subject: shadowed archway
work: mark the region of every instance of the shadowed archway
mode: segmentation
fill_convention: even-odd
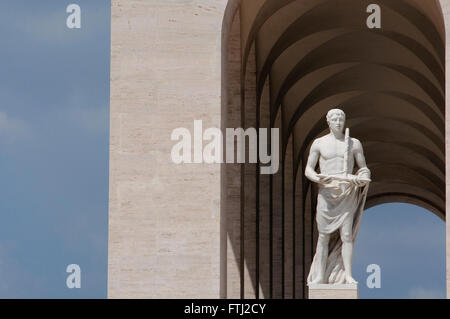
[[[260,175],[260,164],[224,165],[222,192],[226,222],[226,239],[228,243],[222,279],[222,296],[249,298],[307,298],[306,280],[317,237],[314,222],[317,189],[303,176],[307,156],[312,140],[327,133],[325,115],[328,110],[338,106],[346,112],[351,135],[362,141],[367,161],[373,177],[365,208],[388,202],[412,203],[428,209],[444,220],[445,216],[445,31],[440,4],[434,1],[402,0],[377,0],[382,10],[382,29],[367,29],[367,7],[374,1],[338,0],[244,0],[232,2],[226,21],[229,26],[225,39],[227,53],[224,62],[224,96],[222,128],[233,127],[280,128],[280,171],[272,176]]]

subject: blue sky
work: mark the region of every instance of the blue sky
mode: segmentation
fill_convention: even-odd
[[[360,298],[446,298],[445,229],[445,222],[431,212],[414,205],[395,203],[376,206],[365,211],[363,217],[354,252],[354,277],[359,282]],[[366,284],[366,280],[369,274],[365,271],[370,264],[378,264],[381,269],[381,289],[369,289]]]
[[[106,297],[107,261],[108,150],[109,123],[110,1],[76,0],[82,11],[82,28],[77,30],[66,28],[66,6],[72,2],[59,0],[47,1],[2,0],[0,4],[0,36],[2,43],[0,50],[0,210],[0,298],[102,298]],[[81,289],[67,289],[65,268],[71,263],[80,264],[82,275]]]
[[[107,280],[108,171],[110,26],[110,1],[76,0],[82,11],[82,29],[73,31],[66,27],[66,6],[72,2],[57,0],[35,1],[25,0],[2,0],[0,4],[0,36],[2,43],[0,50],[0,181],[0,298],[106,298]],[[360,298],[445,298],[445,223],[430,212],[415,206],[389,203],[365,211],[355,250],[354,276],[360,283]],[[81,289],[67,289],[66,284],[66,266],[73,263],[79,264],[82,272]],[[365,284],[367,276],[366,267],[370,264],[379,264],[382,271],[382,289],[368,289]]]

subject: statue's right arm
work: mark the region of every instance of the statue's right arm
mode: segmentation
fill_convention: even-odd
[[[318,162],[320,155],[319,141],[315,140],[312,145],[310,151],[305,171],[305,176],[311,181],[317,183],[319,183],[321,179],[317,176],[317,171],[316,173],[315,168]]]

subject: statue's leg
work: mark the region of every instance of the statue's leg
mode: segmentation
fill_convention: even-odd
[[[317,277],[311,282],[314,283],[324,283],[324,277],[325,273],[328,254],[328,245],[330,237],[330,235],[328,234],[320,233],[318,239],[316,250],[316,254],[317,270]]]
[[[342,242],[342,257],[345,271],[345,275],[346,283],[357,283],[352,276],[352,269],[353,251],[352,228],[352,220],[348,219],[342,226],[340,230],[340,234]]]

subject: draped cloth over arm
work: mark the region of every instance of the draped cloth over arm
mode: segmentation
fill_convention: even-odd
[[[356,239],[360,224],[366,200],[369,184],[363,187],[359,187],[348,182],[340,182],[333,180],[324,185],[320,185],[317,203],[317,207],[316,220],[319,233],[331,235],[329,243],[329,250],[324,278],[328,284],[340,284],[345,283],[345,274],[341,251],[342,245],[339,232],[340,228],[346,223],[352,223],[352,239],[354,244]],[[319,268],[315,255],[307,279],[308,283],[314,281],[318,274]],[[370,170],[365,167],[358,170],[357,175],[361,175],[370,176]]]

